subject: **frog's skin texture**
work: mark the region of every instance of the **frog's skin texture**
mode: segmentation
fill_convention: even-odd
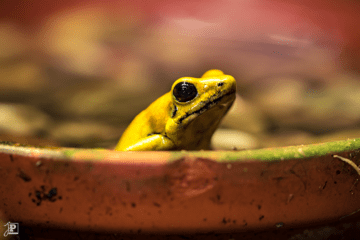
[[[172,87],[171,91],[162,96],[155,101],[146,109],[136,116],[123,134],[115,149],[121,151],[140,151],[163,150],[193,150],[210,149],[210,141],[213,134],[220,122],[235,100],[236,82],[232,76],[226,75],[221,70],[209,70],[200,78],[184,77],[175,81]]]

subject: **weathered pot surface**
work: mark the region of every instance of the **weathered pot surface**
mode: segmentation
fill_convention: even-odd
[[[360,164],[360,139],[349,140],[313,145],[243,151],[157,152],[121,152],[99,149],[39,148],[0,144],[0,210],[11,221],[26,225],[78,230],[109,231],[129,233],[142,232],[160,232],[165,233],[188,232],[218,232],[284,228],[323,222],[335,222],[360,213],[358,174],[355,168],[334,155],[339,155],[350,160],[356,164]]]

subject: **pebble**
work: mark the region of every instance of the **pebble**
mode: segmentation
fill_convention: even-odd
[[[95,147],[104,142],[108,142],[109,147],[116,144],[125,128],[120,126],[118,127],[114,127],[107,124],[91,121],[65,121],[67,122],[62,122],[53,128],[50,133],[51,137],[64,146],[72,147],[76,147],[80,146],[85,147]]]
[[[229,129],[218,129],[214,134],[212,138],[211,144],[213,149],[216,150],[232,150],[235,148],[238,150],[258,148],[259,144],[256,138],[250,134],[247,133]]]
[[[0,60],[2,61],[7,60],[11,60],[20,56],[24,54],[28,49],[29,48],[28,41],[25,36],[16,25],[9,22],[3,22],[5,21],[1,22],[0,23]]]
[[[144,92],[125,92],[115,88],[112,84],[107,84],[99,82],[90,82],[81,84],[66,91],[58,91],[52,96],[54,100],[52,101],[58,106],[48,110],[57,115],[59,114],[66,118],[69,117],[74,117],[84,119],[95,119],[112,124],[127,124],[139,113],[152,103],[157,98],[156,94],[144,94]]]
[[[225,116],[221,123],[221,126],[228,128],[234,129],[245,132],[255,134],[259,134],[266,131],[267,125],[266,120],[264,114],[249,101],[245,101],[238,93],[233,105]]]
[[[63,71],[85,76],[99,76],[105,72],[110,54],[102,42],[103,38],[108,32],[108,22],[106,17],[103,12],[90,6],[82,8],[76,9],[69,12],[60,12],[43,24],[41,29],[37,34],[37,39],[34,41],[37,46],[47,57],[48,62],[57,68]]]
[[[360,121],[360,112],[357,110],[360,104],[360,87],[359,80],[352,80],[345,75],[341,75],[342,79],[334,80],[329,79],[326,83],[313,82],[305,79],[284,77],[266,79],[261,82],[254,83],[252,93],[252,100],[256,108],[260,109],[271,121],[276,128],[282,127],[302,129],[317,134],[321,134],[333,131],[340,130],[345,127],[353,125]]]
[[[44,75],[44,73],[40,65],[30,60],[18,60],[11,64],[0,64],[0,79],[6,79],[6,81],[1,81],[1,91],[11,91],[17,93],[35,93],[39,92],[45,88],[47,84],[47,80]]]
[[[51,118],[46,114],[40,110],[31,105],[19,104],[12,104],[0,103],[0,131],[5,134],[11,134],[23,136],[35,136],[39,134],[43,135],[47,133],[52,124]]]

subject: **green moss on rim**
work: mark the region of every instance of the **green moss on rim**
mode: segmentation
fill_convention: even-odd
[[[233,151],[183,151],[167,152],[166,161],[171,162],[177,160],[186,156],[212,159],[219,162],[229,162],[245,160],[276,161],[280,161],[288,159],[297,159],[322,156],[329,154],[337,154],[342,152],[360,149],[360,138],[341,141],[314,144],[274,148],[260,149],[255,150]],[[106,160],[109,153],[113,154],[111,150],[99,149],[87,149],[65,148],[44,148],[17,146],[16,144],[0,144],[0,152],[10,154],[14,154],[31,156],[35,156],[43,158],[66,159],[70,160],[75,159],[98,161]],[[117,152],[125,157],[136,158],[136,153],[122,152]],[[164,153],[158,152],[153,154],[162,154]]]
[[[254,150],[234,151],[210,151],[188,152],[191,156],[198,157],[205,157],[213,159],[220,162],[227,161],[234,161],[250,159],[250,160],[273,161],[277,160],[279,161],[289,159],[297,159],[310,157],[327,155],[328,154],[360,149],[360,138],[352,139],[340,141],[321,143],[317,144],[303,145],[293,146],[274,148],[258,149]],[[180,157],[184,156],[184,152],[173,152],[172,159],[177,159]]]

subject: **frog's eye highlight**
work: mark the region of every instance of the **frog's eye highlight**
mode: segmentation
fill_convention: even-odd
[[[173,90],[173,94],[177,101],[182,102],[187,102],[193,99],[197,96],[198,93],[196,88],[194,84],[187,82],[183,81],[185,82],[181,82],[176,85]]]

